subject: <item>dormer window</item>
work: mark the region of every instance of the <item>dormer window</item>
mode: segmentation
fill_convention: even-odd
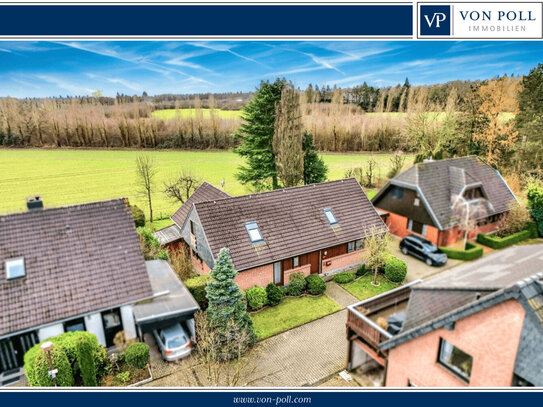
[[[9,280],[24,277],[26,274],[25,267],[24,258],[20,257],[22,258],[9,259],[5,261],[6,277]]]
[[[263,242],[263,238],[256,222],[249,222],[245,224],[245,226],[249,236],[252,243],[256,243]]]
[[[338,223],[331,209],[327,208],[329,209],[324,209],[324,213],[330,225],[337,225]]]

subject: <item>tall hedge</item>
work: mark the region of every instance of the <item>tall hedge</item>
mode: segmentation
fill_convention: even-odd
[[[79,336],[76,340],[76,345],[77,359],[83,384],[88,387],[93,387],[97,386],[97,375],[96,368],[93,345],[92,341],[86,336]]]
[[[74,383],[74,379],[71,365],[65,352],[61,346],[53,344],[52,349],[48,352],[39,349],[34,360],[33,380],[32,381],[31,386],[44,387],[53,387],[54,383],[53,378],[48,374],[51,369],[49,359],[50,356],[53,367],[57,370],[55,381],[57,386],[62,387],[71,387]]]
[[[206,309],[207,307],[206,287],[209,282],[213,280],[210,275],[201,275],[196,277],[185,280],[184,283],[187,288],[194,298],[198,303],[202,309]]]
[[[537,224],[538,228],[539,236],[543,236],[543,185],[535,183],[533,183],[527,188],[527,193],[528,205],[530,209],[530,214]]]

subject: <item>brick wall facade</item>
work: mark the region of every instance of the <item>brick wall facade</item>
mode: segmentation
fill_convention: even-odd
[[[327,273],[350,266],[355,265],[362,262],[362,254],[364,250],[357,250],[352,252],[327,259],[322,261],[322,274]]]
[[[211,270],[209,266],[203,261],[196,257],[191,250],[191,256],[192,262],[198,274],[209,274]]]
[[[511,386],[516,355],[521,333],[525,312],[521,305],[515,300],[510,300],[455,322],[454,330],[438,329],[402,344],[390,350],[388,360],[386,386],[391,387],[406,387],[409,379],[416,386],[436,387],[441,386],[445,387],[472,386],[495,387]],[[437,362],[441,337],[473,357],[473,364],[469,383],[461,379],[442,365]]]
[[[308,264],[303,266],[294,268],[289,270],[285,270],[284,273],[284,280],[285,284],[288,284],[290,275],[294,273],[301,272],[305,275],[303,276],[308,276],[311,272],[311,266],[312,265]]]
[[[257,286],[266,287],[267,283],[273,282],[273,264],[266,265],[239,272],[234,281],[239,285],[241,289],[245,290],[250,287]]]
[[[440,231],[435,227],[427,225],[425,237],[433,243],[439,246],[448,246],[453,244],[464,237],[462,230],[459,226],[454,227],[448,230]],[[387,226],[392,234],[401,238],[413,233],[412,231],[407,230],[408,219],[406,217],[393,213],[389,213],[386,219]],[[499,227],[500,221],[480,226],[470,232],[468,238],[471,239],[475,239],[478,233],[489,233],[494,231]]]

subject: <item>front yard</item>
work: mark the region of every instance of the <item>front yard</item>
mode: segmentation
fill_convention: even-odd
[[[263,339],[325,316],[341,309],[339,305],[326,295],[322,295],[318,297],[304,296],[296,298],[292,297],[285,298],[280,304],[251,314],[254,325],[255,332],[259,340]]]
[[[374,286],[370,283],[373,279],[373,275],[369,273],[363,276],[357,280],[351,283],[341,285],[341,287],[360,300],[364,300],[395,288],[399,286],[400,284],[393,283],[388,280],[382,276],[378,275],[377,279],[380,284],[379,286]]]

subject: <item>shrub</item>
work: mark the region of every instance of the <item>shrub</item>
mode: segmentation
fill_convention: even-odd
[[[341,272],[334,275],[334,281],[339,284],[346,284],[352,282],[355,278],[355,274],[350,272]]]
[[[305,281],[305,275],[302,273],[304,272],[298,272],[290,274],[289,279],[289,284],[294,281],[296,280],[300,280]],[[305,285],[304,283],[304,287],[305,289]]]
[[[71,387],[74,383],[73,371],[72,370],[71,365],[65,352],[61,346],[53,344],[52,348],[48,354],[40,349],[38,349],[34,362],[34,379],[30,386],[50,387],[54,386],[54,382],[52,378],[48,373],[50,369],[49,357],[50,355],[52,364],[57,371],[55,380],[58,387]]]
[[[63,350],[68,359],[69,363],[72,368],[74,376],[79,374],[79,363],[77,363],[77,353],[76,342],[79,337],[85,337],[92,345],[94,351],[93,353],[95,360],[95,366],[98,372],[102,375],[107,361],[107,354],[102,346],[98,342],[98,340],[94,334],[84,331],[79,331],[75,332],[66,332],[55,337],[49,338],[45,341],[49,341]],[[35,345],[26,352],[24,356],[24,364],[25,374],[31,386],[38,386],[37,382],[34,376],[35,370],[35,360],[39,352],[43,342]]]
[[[298,297],[298,296],[302,295],[306,287],[306,284],[305,279],[301,279],[301,280],[296,278],[294,279],[291,278],[289,284],[286,289],[286,294],[290,296]]]
[[[357,269],[356,274],[357,278],[358,277],[362,276],[366,274],[366,266],[367,265],[363,264]]]
[[[152,230],[146,227],[138,227],[137,230],[143,255],[144,255],[145,260],[151,260],[155,259],[168,260],[168,251],[162,248],[158,240],[154,236]]]
[[[136,227],[144,227],[145,225],[145,215],[143,211],[139,207],[135,205],[131,205],[130,207],[131,211],[135,224]]]
[[[76,343],[77,359],[83,384],[88,387],[93,387],[97,386],[97,378],[95,362],[94,350],[93,345],[89,338],[84,336],[77,337]]]
[[[530,234],[529,238],[533,239],[537,238],[539,234],[538,231],[537,223],[535,222],[528,222],[525,229],[530,232]]]
[[[284,295],[284,291],[273,283],[269,283],[266,288],[266,291],[268,300],[268,304],[272,306],[276,305],[280,303]]]
[[[184,281],[185,285],[194,298],[198,303],[202,309],[207,309],[207,300],[205,288],[210,281],[212,281],[212,277],[209,275],[201,275]]]
[[[445,247],[440,247],[440,250],[447,255],[448,258],[453,259],[462,260],[464,261],[473,260],[483,256],[483,248],[470,242],[466,242],[465,250],[461,250]]]
[[[126,334],[124,330],[118,332],[117,333],[114,337],[113,342],[115,346],[116,346],[119,352],[124,352],[131,344],[136,342],[136,339],[128,339],[126,338]]]
[[[513,234],[520,232],[525,229],[527,224],[531,219],[528,209],[524,206],[515,202],[509,206],[509,211],[502,222],[496,234],[500,237],[506,237]]]
[[[170,264],[180,280],[185,281],[198,275],[195,272],[191,257],[188,249],[182,246],[181,246],[176,250],[171,250],[169,254],[169,260]]]
[[[261,308],[266,305],[268,300],[267,295],[266,289],[257,285],[246,290],[246,296],[248,305],[252,310],[257,310]]]
[[[315,295],[320,295],[324,293],[326,289],[326,284],[323,279],[323,278],[318,275],[314,274],[311,274],[305,278],[307,285],[307,290],[310,294]]]
[[[125,353],[125,359],[127,364],[137,369],[142,369],[149,363],[150,355],[150,350],[148,345],[142,342],[138,342],[133,344],[128,347]]]
[[[541,183],[533,182],[528,186],[527,193],[528,205],[530,209],[530,213],[535,222],[537,223],[538,227],[539,236],[543,236],[543,186]]]
[[[130,371],[126,371],[124,372],[119,373],[115,376],[117,380],[117,381],[124,385],[126,385],[130,380],[131,376],[131,372]]]
[[[401,283],[405,278],[407,274],[407,264],[402,260],[395,257],[391,257],[386,261],[385,266],[385,277],[389,280],[396,283]]]
[[[496,236],[481,234],[477,235],[477,242],[494,249],[500,249],[517,243],[530,237],[531,233],[529,230],[523,230],[523,231],[501,238]]]

